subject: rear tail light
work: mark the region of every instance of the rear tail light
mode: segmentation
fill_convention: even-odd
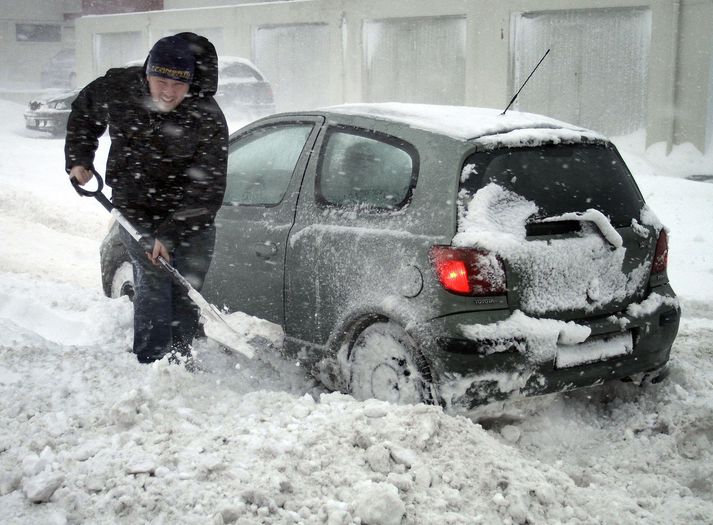
[[[504,267],[501,260],[493,254],[483,250],[464,248],[454,248],[447,246],[433,246],[430,251],[431,260],[441,285],[449,292],[460,295],[473,296],[486,296],[501,295],[506,293],[506,277]]]
[[[652,266],[651,273],[661,273],[667,270],[668,250],[668,237],[665,229],[661,229],[657,242]]]

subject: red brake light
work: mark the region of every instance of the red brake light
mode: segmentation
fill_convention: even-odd
[[[445,288],[455,293],[470,295],[472,292],[472,288],[468,278],[468,272],[464,261],[460,260],[445,260],[441,259],[437,265],[437,271],[439,279]]]
[[[461,295],[476,296],[484,296],[501,295],[506,292],[506,280],[505,271],[502,263],[494,254],[481,250],[461,248],[454,248],[446,246],[433,246],[430,251],[430,256],[441,285],[450,292]]]
[[[668,253],[668,239],[666,231],[663,228],[660,232],[657,242],[651,272],[654,273],[660,273],[666,271],[667,267]]]

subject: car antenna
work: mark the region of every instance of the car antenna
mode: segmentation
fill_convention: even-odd
[[[533,75],[550,51],[549,47],[540,60],[534,68],[515,95],[514,95],[505,109],[500,115],[504,115],[507,111],[512,105],[518,96],[529,80]]]

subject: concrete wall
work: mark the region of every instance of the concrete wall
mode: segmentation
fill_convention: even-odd
[[[16,88],[38,88],[40,84],[40,72],[44,64],[61,49],[74,46],[74,22],[64,20],[64,13],[81,11],[81,0],[52,1],[42,0],[24,0],[17,2],[5,1],[0,4],[0,60],[3,70],[0,86],[11,89]],[[52,42],[22,41],[17,39],[16,24],[43,24],[60,26],[61,40]]]
[[[713,58],[713,0],[691,0],[683,3],[680,14],[679,43],[677,54],[674,110],[675,114],[674,143],[692,142],[699,150],[712,152],[713,122],[713,74],[711,70]]]
[[[92,52],[97,35],[109,32],[138,32],[143,56],[155,40],[173,31],[190,29],[220,35],[216,44],[220,54],[249,57],[265,69],[275,68],[279,75],[275,80],[291,93],[309,93],[303,103],[328,104],[366,100],[370,96],[366,47],[370,35],[364,30],[390,19],[426,19],[430,17],[455,17],[465,20],[464,59],[451,63],[443,73],[462,85],[463,94],[456,100],[472,106],[504,107],[515,90],[514,73],[513,19],[520,13],[582,9],[641,8],[650,13],[651,37],[647,52],[644,108],[647,145],[663,141],[669,145],[687,140],[703,151],[711,127],[709,106],[711,83],[713,0],[441,0],[437,3],[430,0],[309,0],[297,2],[260,3],[145,13],[82,18],[77,23],[77,45],[80,83],[104,73]],[[297,24],[319,24],[322,29],[314,33],[319,40],[318,45],[308,46],[313,71],[318,71],[321,81],[316,89],[302,63],[291,72],[284,52],[271,57],[262,49],[258,52],[256,44],[276,49],[291,37]],[[181,4],[179,0],[166,0],[166,8]],[[432,64],[433,70],[444,70],[441,62]],[[448,103],[433,93],[433,102]]]
[[[275,0],[164,0],[164,9],[168,10],[201,7],[211,7],[229,5],[235,5],[255,3],[274,1]]]

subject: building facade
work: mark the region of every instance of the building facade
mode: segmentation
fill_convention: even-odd
[[[0,6],[0,58],[4,72],[0,85],[7,89],[31,87],[38,87],[40,83],[40,72],[44,64],[53,56],[62,50],[74,47],[74,18],[81,13],[81,0],[51,2],[40,0],[26,0],[22,2],[3,2]]]
[[[547,49],[551,51],[516,102],[515,109],[543,113],[615,136],[632,135],[648,145],[662,141],[670,145],[691,141],[700,151],[710,151],[713,144],[713,0],[441,0],[435,3],[430,0],[314,0],[241,4],[207,7],[170,9],[190,4],[180,0],[166,0],[165,11],[84,17],[77,21],[76,35],[80,82],[89,81],[109,68],[144,57],[154,40],[186,29],[204,34],[214,42],[220,54],[251,58],[273,84],[278,110],[294,110],[347,102],[401,101],[504,108]]]
[[[71,75],[75,51],[75,19],[86,15],[143,11],[163,8],[163,0],[6,0],[0,3],[0,61],[3,65],[3,74],[0,80],[0,88],[12,90],[33,89],[43,87],[41,73],[47,66],[49,61],[55,59],[63,67],[67,67],[67,75]]]

